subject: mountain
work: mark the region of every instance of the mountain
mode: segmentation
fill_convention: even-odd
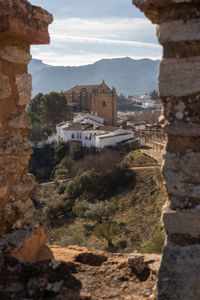
[[[33,59],[29,65],[29,72],[33,78],[33,96],[40,92],[44,93],[48,93],[51,91],[56,91],[60,92],[61,90],[65,91],[77,85],[99,84],[104,80],[110,87],[114,86],[116,89],[118,94],[122,93],[125,95],[138,95],[150,92],[154,89],[157,89],[157,81],[159,65],[159,60],[152,60],[148,59],[134,60],[128,57],[123,58],[107,59],[100,60],[92,64],[76,67],[53,66],[44,64],[41,60]]]

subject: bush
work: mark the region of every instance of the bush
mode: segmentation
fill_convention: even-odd
[[[58,184],[57,190],[58,194],[64,194],[66,187],[66,182],[61,182],[63,183]]]
[[[107,201],[100,201],[102,202],[97,202],[93,204],[90,204],[85,212],[84,216],[88,219],[96,221],[100,224],[103,222],[103,219],[108,217],[114,214],[116,210],[116,208],[113,202]]]
[[[77,215],[75,216],[81,217],[85,217],[85,213],[86,211],[89,207],[89,203],[86,201],[76,201],[76,202],[73,208],[73,212]]]
[[[68,194],[69,198],[78,199],[76,198],[82,197],[89,200],[94,197],[96,189],[96,187],[98,183],[98,175],[94,170],[90,170],[88,171],[80,172],[74,179],[69,181],[66,188],[67,196]]]

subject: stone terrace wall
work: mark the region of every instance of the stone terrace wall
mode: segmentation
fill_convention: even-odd
[[[159,86],[160,95],[163,103],[166,122],[165,128],[168,138],[163,172],[166,182],[166,188],[169,199],[169,203],[164,212],[163,218],[165,227],[167,234],[167,242],[164,249],[164,254],[159,274],[158,291],[160,300],[196,300],[200,299],[200,179],[200,59],[200,1],[190,0],[133,0],[133,3],[144,12],[147,17],[154,23],[159,24],[157,28],[157,33],[159,41],[164,47],[163,58],[160,65]]]
[[[25,112],[25,107],[30,101],[32,85],[31,77],[27,72],[27,65],[31,59],[30,50],[30,44],[49,44],[48,24],[52,22],[52,16],[44,10],[38,7],[32,6],[26,0],[0,0],[0,234],[10,232],[15,229],[23,227],[31,222],[34,210],[32,202],[29,198],[29,193],[33,186],[34,182],[33,176],[28,173],[28,163],[31,152],[31,145],[27,138],[28,131],[31,125],[28,115]]]

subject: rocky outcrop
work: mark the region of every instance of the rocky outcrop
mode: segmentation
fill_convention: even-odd
[[[160,65],[159,84],[159,90],[163,105],[165,120],[165,131],[168,137],[165,159],[163,169],[169,201],[165,208],[163,217],[165,229],[167,233],[167,242],[164,250],[164,254],[159,274],[158,291],[158,299],[161,300],[185,300],[191,299],[195,300],[200,299],[199,279],[200,275],[199,261],[200,257],[199,251],[200,245],[200,217],[199,213],[200,197],[200,144],[199,140],[200,134],[200,87],[199,83],[200,79],[200,10],[199,1],[191,0],[133,0],[133,3],[142,10],[151,21],[158,24],[157,29],[157,33],[159,41],[163,46],[163,58]]]

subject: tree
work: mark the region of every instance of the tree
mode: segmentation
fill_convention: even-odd
[[[111,216],[115,211],[116,209],[114,203],[111,201],[101,201],[93,204],[90,204],[85,212],[84,216],[89,219],[96,221],[100,224],[102,223],[104,218],[107,217]]]
[[[68,119],[69,119],[69,107],[68,107],[66,98],[64,94],[60,94],[56,92],[51,92],[51,93],[44,95],[42,99],[41,106],[41,110],[42,120],[48,125],[55,128],[56,124],[57,124]]]
[[[105,238],[108,243],[108,247],[110,250],[114,250],[115,246],[113,244],[112,240],[112,236],[117,233],[120,229],[117,223],[113,222],[105,222],[100,224],[99,224],[95,227],[94,231],[94,235],[98,238]]]
[[[98,183],[97,178],[98,178],[98,174],[93,170],[88,170],[90,171],[83,171],[85,172],[80,171],[80,172],[74,179],[69,181],[66,188],[67,195],[71,198],[78,199],[76,198],[82,197],[85,199],[89,199],[89,198],[94,196],[96,191],[96,187]]]
[[[52,133],[52,131],[55,131],[56,125],[61,122],[64,121],[68,120],[70,116],[70,109],[67,103],[67,101],[66,97],[63,93],[51,92],[51,93],[43,95],[42,93],[37,94],[31,101],[28,111],[32,121],[34,122],[40,120],[42,127],[47,134],[48,135]]]
[[[150,94],[151,99],[153,100],[157,100],[158,98],[158,91],[157,90],[153,90]]]

